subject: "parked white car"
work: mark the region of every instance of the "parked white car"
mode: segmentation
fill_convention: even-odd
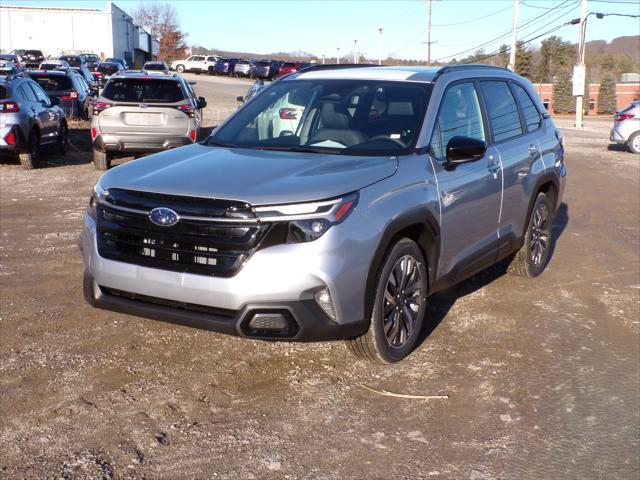
[[[218,58],[214,56],[192,55],[186,59],[173,61],[171,64],[171,69],[180,73],[187,72],[203,73],[208,71],[209,66],[214,66],[218,59]]]

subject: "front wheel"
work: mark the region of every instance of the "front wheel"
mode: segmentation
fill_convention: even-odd
[[[632,134],[628,141],[628,147],[631,152],[636,154],[640,154],[640,131],[633,134]]]
[[[183,73],[185,71],[185,67],[183,65],[179,65],[176,67],[176,71],[179,73]]]
[[[514,275],[531,278],[536,277],[542,273],[546,267],[550,259],[550,254],[552,242],[552,238],[553,212],[547,195],[543,193],[539,193],[534,204],[525,235],[524,244],[511,260],[508,267],[508,272]]]
[[[424,321],[428,283],[426,263],[423,253],[417,244],[409,238],[403,238],[393,245],[386,255],[377,273],[370,325],[368,332],[357,338],[347,341],[348,347],[357,357],[379,363],[388,364],[400,361],[412,352],[415,347]]]
[[[56,147],[56,152],[58,155],[62,155],[66,154],[68,147],[69,143],[68,138],[68,128],[66,122],[63,121],[61,124],[57,142]]]

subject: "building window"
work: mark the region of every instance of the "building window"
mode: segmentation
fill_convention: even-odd
[[[550,100],[548,99],[542,99],[543,105],[546,111],[550,111]]]
[[[588,110],[591,111],[595,111],[596,106],[595,101],[595,99],[591,98],[589,98],[588,103]]]

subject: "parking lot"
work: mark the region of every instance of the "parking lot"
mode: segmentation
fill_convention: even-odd
[[[632,479],[640,472],[639,333],[640,164],[638,157],[608,143],[609,119],[587,118],[584,131],[573,130],[571,118],[559,118],[567,151],[568,180],[563,205],[553,226],[557,240],[550,265],[540,278],[529,280],[505,275],[503,267],[495,267],[431,299],[423,340],[417,351],[401,363],[385,367],[354,360],[342,343],[295,344],[246,340],[90,308],[82,298],[82,265],[76,244],[90,191],[100,174],[93,169],[88,121],[72,124],[71,147],[68,156],[46,156],[40,169],[25,172],[15,160],[0,160],[1,255],[0,374],[0,478],[189,478],[198,479],[303,478],[326,479],[365,478],[519,479],[562,478]],[[249,89],[250,80],[191,75],[198,95],[206,96],[205,126],[213,127],[238,107],[235,98]]]

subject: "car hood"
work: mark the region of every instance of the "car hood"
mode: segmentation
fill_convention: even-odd
[[[102,188],[117,188],[175,195],[239,200],[254,205],[289,203],[327,199],[360,189],[394,174],[398,165],[396,157],[367,157],[327,154],[269,151],[248,149],[213,147],[196,144],[156,154],[123,164],[108,171],[99,179]]]

